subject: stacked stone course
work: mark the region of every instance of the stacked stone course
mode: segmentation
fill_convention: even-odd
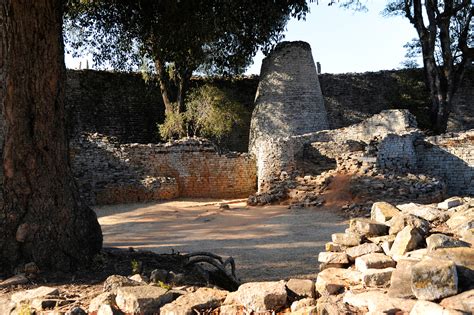
[[[82,196],[91,204],[103,204],[137,202],[142,202],[180,197],[196,197],[229,198],[246,197],[255,191],[256,174],[255,169],[255,162],[246,154],[236,153],[220,154],[211,142],[204,139],[185,139],[165,144],[119,144],[116,139],[96,134],[88,134],[75,140],[71,146],[71,156],[73,172],[78,182]]]

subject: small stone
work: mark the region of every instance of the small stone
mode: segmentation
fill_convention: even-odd
[[[101,304],[97,311],[97,315],[122,315],[123,313],[115,307],[109,304]]]
[[[329,268],[346,268],[347,266],[347,264],[334,264],[320,263],[319,266],[319,270],[322,271]]]
[[[444,221],[447,217],[446,212],[439,210],[435,207],[427,205],[421,205],[413,203],[406,204],[400,205],[397,207],[400,208],[404,214],[405,213],[410,214],[424,219],[430,222],[440,219]]]
[[[102,304],[103,305],[115,305],[115,299],[116,295],[110,292],[104,292],[92,299],[89,305],[88,312],[91,313],[98,311]]]
[[[474,313],[474,289],[449,297],[445,298],[440,302],[441,306],[448,309],[452,309],[463,312],[468,313]]]
[[[135,286],[121,287],[117,288],[116,302],[121,311],[125,313],[152,313],[158,313],[162,306],[172,301],[174,295],[166,289],[154,286],[142,285],[144,286]]]
[[[413,266],[418,262],[416,261],[402,259],[397,262],[396,269],[392,273],[390,282],[392,282],[388,291],[388,296],[396,298],[410,298],[414,297],[414,296],[411,290],[411,270]]]
[[[313,298],[303,298],[305,299],[298,300],[292,303],[290,308],[292,313],[300,310],[306,308],[317,305],[317,301]]]
[[[403,230],[398,233],[393,244],[392,245],[390,251],[392,258],[396,259],[400,256],[404,255],[405,253],[417,248],[422,241],[422,237],[419,232],[417,228],[410,226],[406,226]]]
[[[286,305],[287,293],[285,283],[284,281],[275,281],[273,282],[253,282],[242,284],[235,293],[234,297],[238,302],[238,304],[242,305],[249,311],[259,312],[262,311],[272,311],[277,310]]]
[[[58,296],[60,291],[56,288],[44,286],[42,286],[35,289],[27,290],[14,293],[11,297],[12,301],[18,304],[20,304],[23,302],[30,301],[37,298],[41,298],[49,296],[49,297],[54,296]]]
[[[345,252],[351,261],[353,261],[358,257],[368,254],[373,253],[378,253],[382,252],[382,251],[381,247],[374,243],[365,243],[354,247],[346,248]]]
[[[166,283],[168,276],[168,271],[163,269],[156,269],[152,271],[150,275],[150,281],[154,283],[156,283],[161,282]]]
[[[370,314],[396,314],[397,312],[406,313],[410,312],[414,305],[416,301],[408,299],[396,298],[392,298],[387,295],[382,291],[368,291],[360,293],[347,292],[344,297],[343,301],[348,304],[354,306],[358,308],[368,308]]]
[[[389,267],[390,268],[378,269],[368,269],[362,273],[362,282],[368,287],[389,287],[390,285],[391,276],[395,268]]]
[[[354,219],[350,220],[350,229],[354,231],[358,234],[363,235],[368,237],[373,236],[382,236],[387,234],[389,229],[386,225],[373,220],[366,219],[362,219],[358,218],[359,219]]]
[[[140,274],[136,274],[134,275],[129,277],[130,280],[136,281],[140,283],[144,283],[143,284],[147,283],[147,279],[141,275]]]
[[[396,267],[396,262],[392,260],[389,256],[381,253],[372,253],[356,258],[355,262],[355,266],[356,270],[363,272],[369,269],[382,269],[390,267]]]
[[[191,315],[196,313],[200,314],[208,310],[212,310],[221,306],[227,295],[228,291],[203,287],[195,291],[196,292],[186,294],[179,297],[174,301],[161,307],[159,314],[163,315],[172,315],[176,314]]]
[[[443,307],[436,303],[430,302],[428,301],[418,300],[415,304],[410,313],[410,315],[427,315],[425,314],[434,315],[446,315],[450,314],[455,315],[447,312]]]
[[[24,272],[27,274],[36,274],[40,272],[39,268],[34,262],[30,262],[30,263],[25,264],[24,268]]]
[[[451,208],[459,206],[462,204],[462,200],[459,198],[455,197],[446,200],[438,204],[438,208],[442,210],[447,210]]]
[[[339,252],[320,252],[318,256],[318,262],[330,264],[348,264],[349,262],[347,254],[343,252],[337,253]]]
[[[345,251],[343,250],[347,248],[348,247],[337,244],[336,244],[332,242],[329,242],[325,244],[325,250],[329,252],[340,252]]]
[[[355,233],[336,233],[332,234],[332,242],[333,242],[340,245],[347,246],[356,246],[360,244],[362,240],[360,235],[359,235]]]
[[[229,204],[224,203],[220,203],[219,206],[219,210],[230,210],[230,208]]]
[[[457,294],[458,287],[458,278],[455,264],[451,261],[426,259],[413,265],[411,271],[411,287],[413,292],[417,299],[419,299],[431,301]]]
[[[352,285],[360,283],[361,279],[361,275],[360,272],[352,270],[340,268],[329,268],[320,272],[317,277],[316,284],[316,291],[323,296],[328,295],[337,294],[344,290]]]
[[[287,289],[295,295],[301,298],[313,298],[313,300],[316,296],[315,291],[315,284],[313,280],[305,279],[290,279],[286,284]]]
[[[408,214],[401,214],[394,217],[386,223],[390,226],[389,234],[396,234],[403,230],[407,226],[413,227],[418,229],[421,235],[425,235],[429,233],[430,228],[430,224],[427,220]]]
[[[28,283],[28,279],[26,278],[25,274],[21,273],[7,279],[1,282],[0,283],[0,288],[15,285],[24,284]]]
[[[474,285],[474,248],[468,247],[455,247],[453,248],[439,248],[428,253],[426,256],[434,259],[447,260],[454,262],[457,268],[459,280],[459,284],[461,291],[471,289]]]
[[[136,281],[130,279],[124,276],[118,275],[112,275],[107,278],[104,283],[103,290],[105,292],[114,292],[120,287],[138,286],[142,285],[142,284]]]
[[[438,248],[464,247],[468,247],[471,245],[467,243],[448,236],[443,234],[433,234],[426,239],[427,247],[428,251],[431,251]]]
[[[372,205],[371,212],[371,219],[377,221],[375,222],[383,223],[387,222],[389,220],[394,216],[400,213],[399,209],[398,209],[392,205],[386,202],[377,202]]]

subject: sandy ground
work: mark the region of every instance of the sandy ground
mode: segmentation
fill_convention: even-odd
[[[198,251],[209,251],[225,257],[230,256],[234,257],[237,267],[237,276],[246,281],[287,279],[291,277],[308,278],[315,278],[317,273],[317,254],[324,249],[324,244],[329,241],[332,233],[344,231],[344,220],[329,208],[288,209],[284,206],[249,207],[241,200],[224,201],[218,200],[179,200],[168,202],[106,206],[96,208],[104,236],[104,246],[129,247],[151,250],[160,253],[169,253],[173,250],[183,253]],[[228,202],[231,210],[219,210],[219,202]]]

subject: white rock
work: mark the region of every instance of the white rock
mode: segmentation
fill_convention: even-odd
[[[456,311],[452,310],[447,310],[438,304],[432,302],[420,300],[418,300],[413,307],[409,315],[461,315],[464,313]]]
[[[148,285],[144,285],[140,286],[119,287],[117,290],[116,302],[121,311],[125,313],[156,313],[164,305],[172,301],[174,295],[166,289],[159,287]]]
[[[357,284],[361,282],[361,273],[353,270],[341,268],[329,268],[320,272],[317,277],[316,284],[316,291],[320,294],[324,296],[329,295],[336,294],[349,287],[353,285]]]
[[[400,213],[399,209],[398,209],[394,206],[386,202],[376,202],[372,205],[371,212],[371,219],[376,221],[380,223],[384,223],[391,219],[394,216]]]
[[[411,226],[407,226],[398,233],[392,246],[390,251],[391,255],[394,259],[405,254],[405,253],[413,250],[417,248],[422,241],[422,237],[419,232],[417,228]]]
[[[356,258],[355,262],[355,266],[356,270],[363,272],[369,269],[382,269],[396,266],[396,262],[393,259],[386,255],[381,253],[372,253]]]
[[[60,291],[56,288],[44,286],[42,286],[37,288],[29,290],[22,291],[15,293],[11,296],[11,300],[15,303],[19,304],[26,301],[30,301],[34,299],[41,298],[48,296],[50,297],[53,296],[58,296],[59,292]]]
[[[348,264],[349,262],[347,254],[343,252],[320,252],[318,256],[318,262],[330,264],[336,263],[337,264]]]
[[[460,198],[454,197],[449,199],[448,199],[438,204],[438,208],[443,210],[447,210],[451,208],[459,206],[462,204],[462,200]]]
[[[285,283],[284,281],[276,281],[272,282],[253,282],[242,284],[238,289],[233,297],[239,304],[244,306],[247,310],[256,312],[278,310],[286,304],[287,294]]]

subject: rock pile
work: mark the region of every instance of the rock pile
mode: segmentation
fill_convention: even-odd
[[[77,307],[66,314],[171,314],[366,314],[471,314],[474,310],[474,199],[454,197],[437,204],[406,203],[395,206],[386,202],[377,202],[372,205],[370,217],[351,219],[345,233],[335,233],[326,245],[326,251],[318,253],[320,272],[315,281],[308,279],[294,279],[278,281],[243,283],[233,292],[210,286],[198,286],[180,283],[179,276],[165,270],[159,270],[127,277],[115,275],[108,278],[103,285],[103,291],[90,302],[87,310]],[[40,287],[35,289],[15,293],[6,301],[0,301],[4,308],[2,314],[32,314],[34,310],[40,311],[50,309],[67,302],[67,296],[53,287]]]

